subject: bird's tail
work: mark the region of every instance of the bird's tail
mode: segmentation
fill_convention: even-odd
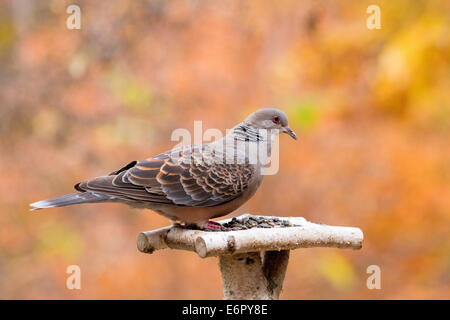
[[[88,203],[103,202],[113,199],[109,196],[97,193],[87,191],[87,192],[69,194],[59,197],[53,198],[32,203],[30,206],[34,208],[29,210],[32,211],[46,208],[57,207],[61,207],[75,204]]]

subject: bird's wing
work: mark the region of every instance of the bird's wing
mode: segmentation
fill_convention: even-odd
[[[240,196],[247,188],[254,173],[254,169],[247,164],[226,163],[220,159],[208,145],[192,146],[181,148],[175,152],[170,151],[146,160],[131,163],[110,175],[83,182],[76,186],[77,190],[84,191],[91,191],[113,196],[119,199],[160,203],[190,206],[214,206],[228,202]]]

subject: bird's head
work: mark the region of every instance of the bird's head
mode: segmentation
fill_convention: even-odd
[[[292,129],[289,128],[288,123],[288,119],[285,113],[279,109],[271,108],[264,108],[260,109],[248,116],[244,122],[249,125],[255,128],[260,129],[275,129],[275,131],[285,133],[292,137],[293,139],[297,140],[297,136]]]

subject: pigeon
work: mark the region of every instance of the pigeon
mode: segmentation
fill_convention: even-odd
[[[88,203],[120,202],[138,208],[149,209],[169,219],[174,224],[182,224],[206,230],[216,230],[221,228],[220,224],[210,220],[233,212],[251,198],[261,184],[267,164],[260,155],[265,153],[270,158],[273,143],[279,133],[286,133],[297,141],[297,135],[288,127],[288,118],[283,111],[273,108],[262,108],[251,114],[243,121],[228,131],[227,135],[210,143],[189,145],[176,147],[171,150],[141,161],[133,161],[120,169],[109,174],[75,184],[76,193],[31,203],[32,210]]]

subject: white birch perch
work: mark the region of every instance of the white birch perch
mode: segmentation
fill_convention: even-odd
[[[138,235],[137,244],[139,251],[149,253],[166,248],[194,251],[202,258],[215,256],[219,256],[224,288],[224,299],[278,299],[289,257],[289,250],[298,248],[321,247],[327,247],[361,249],[363,240],[363,232],[358,228],[331,226],[309,222],[302,218],[287,218],[275,217],[281,220],[289,221],[293,226],[268,228],[253,228],[245,230],[213,232],[187,229],[180,226],[171,226],[151,231],[143,232]],[[256,216],[244,215],[236,218],[241,219],[248,217],[262,217]],[[232,219],[219,221],[222,225]],[[263,218],[275,218],[263,216]]]

